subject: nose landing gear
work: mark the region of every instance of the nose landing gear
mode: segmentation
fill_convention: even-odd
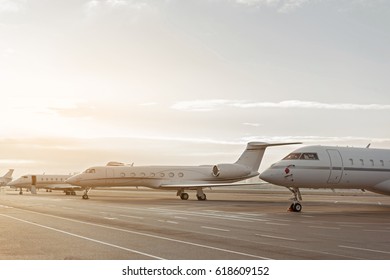
[[[86,188],[84,191],[84,193],[82,197],[82,199],[87,200],[85,199],[89,199],[88,192],[92,189],[90,188]]]
[[[302,206],[300,202],[301,199],[302,201],[302,197],[299,188],[289,188],[291,187],[287,188],[293,193],[293,199],[292,197],[293,202],[288,209],[288,211],[295,212],[301,212],[302,208]]]
[[[300,203],[298,202],[293,202],[288,209],[288,211],[293,212],[301,212],[302,207]]]

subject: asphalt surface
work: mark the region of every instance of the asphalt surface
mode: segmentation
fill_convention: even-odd
[[[77,196],[67,196],[60,192],[47,193],[40,190],[36,196],[28,193],[20,195],[14,190],[2,189],[0,193],[0,260],[61,260],[65,259],[80,260],[153,260],[157,259],[178,260],[231,260],[274,259],[278,260],[291,259],[297,260],[390,259],[390,197],[366,193],[336,193],[312,191],[303,193],[303,210],[299,213],[288,212],[290,194],[284,191],[262,190],[215,190],[205,190],[208,201],[196,201],[194,192],[190,192],[190,200],[181,201],[174,192],[147,190],[92,190],[89,194],[90,200],[82,200],[80,191]]]

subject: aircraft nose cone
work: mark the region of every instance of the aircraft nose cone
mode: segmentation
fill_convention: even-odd
[[[77,176],[73,176],[65,180],[65,184],[66,183],[73,185],[77,183],[78,181],[76,177]]]
[[[264,171],[260,174],[259,178],[267,182],[273,181],[272,180],[272,176],[273,178],[272,173],[274,172],[272,172],[268,169]]]

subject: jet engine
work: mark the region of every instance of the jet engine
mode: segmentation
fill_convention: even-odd
[[[242,165],[236,164],[218,164],[213,166],[212,171],[212,175],[215,177],[223,178],[224,179],[228,179],[238,177],[244,177],[250,174],[251,170],[247,167]]]
[[[367,190],[380,194],[386,195],[390,195],[390,180],[388,180],[383,182],[382,182],[372,187],[367,188]]]

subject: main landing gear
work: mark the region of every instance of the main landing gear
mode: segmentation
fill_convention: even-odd
[[[66,195],[70,195],[75,196],[76,194],[76,192],[75,191],[71,191],[65,190],[67,191],[64,191]]]
[[[203,201],[207,199],[207,197],[204,193],[202,188],[197,188],[197,192],[196,196],[199,201]],[[179,197],[183,200],[188,200],[189,196],[188,193],[184,192],[184,189],[181,189],[177,191],[177,196],[181,196]]]
[[[197,188],[197,194],[196,196],[199,201],[203,201],[207,199],[206,195],[204,193],[202,188]]]
[[[188,193],[181,193],[180,196],[181,199],[184,200],[188,200],[189,196]]]
[[[288,210],[288,211],[295,212],[301,212],[302,208],[302,206],[300,202],[301,199],[302,201],[302,197],[299,188],[288,188],[293,194],[294,197],[292,198],[293,202],[290,206]]]

